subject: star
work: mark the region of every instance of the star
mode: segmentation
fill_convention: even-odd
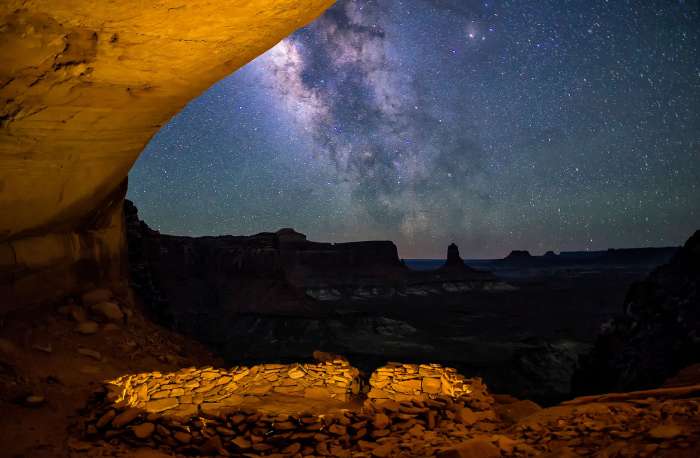
[[[397,243],[401,257],[443,257],[445,247],[454,240],[467,257],[500,257],[515,249],[577,250],[682,243],[700,224],[697,148],[700,143],[700,92],[699,11],[687,1],[668,6],[653,2],[566,3],[556,0],[532,2],[469,2],[469,9],[460,1],[390,0],[340,0],[323,15],[194,100],[159,131],[130,174],[129,193],[147,222],[167,233],[198,235],[247,234],[291,226],[317,240],[391,239]]]

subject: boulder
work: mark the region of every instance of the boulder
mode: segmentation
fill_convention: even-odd
[[[480,419],[479,415],[469,408],[467,407],[461,407],[456,410],[455,415],[456,419],[461,423],[468,426],[476,423]]]
[[[123,322],[124,314],[119,306],[114,302],[101,302],[90,307],[95,314],[108,321],[119,323],[119,322]]]
[[[501,454],[500,449],[487,440],[483,439],[471,439],[451,449],[440,452],[437,456],[440,458],[500,458]]]
[[[142,412],[142,410],[137,408],[129,408],[124,411],[115,417],[111,422],[113,427],[118,428],[125,426],[136,420]]]
[[[660,425],[653,428],[649,431],[649,435],[652,439],[663,440],[669,440],[677,437],[683,435],[683,429],[677,425],[671,424],[667,424],[665,425]]]
[[[92,321],[86,321],[79,323],[77,327],[76,326],[76,331],[81,334],[88,335],[94,334],[98,332],[100,326],[96,322]]]
[[[34,394],[35,395],[30,395],[26,397],[24,401],[27,406],[35,407],[43,404],[46,402],[46,398],[42,395]]]
[[[89,307],[96,304],[109,301],[113,298],[113,294],[111,290],[107,289],[94,289],[83,294],[81,297],[82,304],[86,307]]]
[[[237,436],[236,438],[231,441],[231,442],[239,448],[244,450],[250,448],[252,444],[249,440],[242,436]]]
[[[517,401],[500,405],[495,408],[497,415],[503,420],[509,423],[515,423],[521,419],[526,417],[542,409],[541,407],[535,403],[529,400],[519,400]]]
[[[140,439],[146,439],[150,437],[154,433],[155,429],[155,424],[148,422],[137,425],[131,428],[135,436]]]
[[[103,428],[111,423],[111,422],[116,416],[117,415],[115,410],[111,409],[101,416],[96,423],[96,427],[99,428]]]
[[[374,417],[373,424],[374,428],[379,429],[383,429],[387,428],[390,424],[391,423],[390,419],[386,414],[382,413],[377,413]]]
[[[440,379],[434,378],[429,378],[427,377],[422,379],[422,391],[429,394],[437,394],[441,392],[441,383]]]
[[[177,431],[173,436],[177,441],[183,444],[188,444],[190,443],[192,439],[192,435],[186,432],[182,431]]]
[[[78,353],[85,356],[92,358],[96,360],[100,360],[102,359],[102,355],[98,352],[94,350],[87,348],[79,347],[77,350]]]
[[[165,398],[161,399],[146,402],[146,410],[150,412],[159,413],[173,408],[178,406],[179,402],[176,398]]]

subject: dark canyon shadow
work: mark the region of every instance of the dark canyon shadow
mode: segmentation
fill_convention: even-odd
[[[317,243],[290,229],[248,236],[186,237],[159,234],[138,219],[137,208],[129,201],[125,206],[132,285],[149,312],[157,320],[194,337],[216,350],[229,364],[308,361],[315,349],[342,354],[355,366],[368,373],[388,361],[441,363],[456,368],[467,376],[482,376],[492,391],[551,404],[572,396],[571,381],[580,356],[590,352],[600,326],[620,311],[630,284],[645,278],[654,267],[668,261],[678,249],[672,248],[577,252],[531,256],[526,252],[515,252],[505,259],[463,262],[455,245],[449,247],[447,261],[402,261],[393,242]]]

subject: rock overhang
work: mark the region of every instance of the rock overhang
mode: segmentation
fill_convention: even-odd
[[[134,161],[154,133],[190,100],[217,81],[262,53],[284,37],[313,19],[333,2],[329,0],[298,2],[287,0],[236,2],[197,0],[189,2],[128,0],[103,4],[79,0],[59,1],[5,2],[1,8],[0,54],[4,63],[0,71],[0,98],[3,102],[0,136],[3,192],[0,198],[0,237],[7,238],[58,225],[72,226],[123,180]]]
[[[243,2],[195,0],[189,2],[128,0],[98,4],[85,0],[40,0],[29,2],[13,0],[0,4],[0,222],[0,292],[10,299],[10,306],[44,299],[18,283],[40,284],[43,272],[51,269],[58,280],[55,289],[66,293],[76,289],[80,268],[100,272],[94,283],[117,279],[123,272],[119,259],[123,250],[123,226],[117,221],[103,222],[111,216],[119,218],[127,173],[153,134],[190,100],[297,29],[307,24],[332,4],[333,0],[258,0]],[[31,248],[40,245],[47,247],[46,258]]]

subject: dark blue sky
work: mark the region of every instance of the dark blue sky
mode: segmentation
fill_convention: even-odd
[[[396,241],[402,257],[442,257],[449,242],[459,243],[463,257],[497,257],[517,248],[541,251],[680,244],[700,225],[700,9],[698,1],[589,1],[341,0],[320,19],[290,37],[189,104],[155,136],[131,172],[129,194],[148,223],[166,233],[194,235],[248,234],[290,226],[320,241],[388,239]]]

